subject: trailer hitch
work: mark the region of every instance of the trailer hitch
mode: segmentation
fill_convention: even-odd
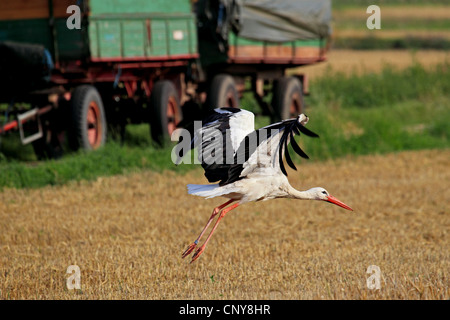
[[[38,114],[39,108],[35,108],[17,116],[20,135],[21,141],[23,145],[30,143],[43,137],[43,131],[42,126],[39,115]],[[33,118],[35,118],[37,123],[38,130],[39,131],[26,137],[23,128],[23,124],[28,121],[32,119]]]

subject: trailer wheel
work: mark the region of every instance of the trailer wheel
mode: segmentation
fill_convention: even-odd
[[[303,112],[304,108],[304,103],[302,85],[299,79],[295,77],[284,77],[275,81],[273,85],[273,90],[272,105],[275,112],[275,121],[278,121],[295,117],[299,114]]]
[[[213,77],[207,96],[207,108],[211,108],[211,109],[224,107],[239,108],[239,97],[237,89],[235,83],[233,79],[230,75],[224,74],[219,74]]]
[[[156,82],[153,88],[150,98],[150,126],[152,139],[162,146],[165,141],[169,140],[171,135],[177,127],[178,123],[182,120],[182,114],[177,91],[171,81],[167,80],[161,80]]]
[[[105,144],[106,138],[106,120],[102,100],[96,88],[90,85],[81,85],[73,90],[71,101],[71,114],[69,136],[69,142],[71,149],[76,150],[80,148],[87,150],[94,150]]]

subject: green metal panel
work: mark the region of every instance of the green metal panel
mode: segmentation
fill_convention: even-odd
[[[90,12],[89,40],[92,57],[104,59],[113,58],[164,57],[175,55],[197,54],[197,33],[195,23],[195,18],[192,12],[190,0],[136,0],[132,1],[126,0],[89,0]]]
[[[38,44],[42,45],[50,51],[55,59],[53,37],[49,22],[47,18],[35,19],[12,20],[0,21],[0,41],[12,41],[16,42]],[[81,59],[87,55],[87,45],[82,37],[81,31],[76,29],[69,30],[66,25],[66,19],[59,18],[54,20],[54,24],[56,39],[56,44],[58,51],[58,57],[60,61],[77,59]]]
[[[89,3],[92,16],[106,14],[149,13],[191,13],[191,5],[189,0],[132,0],[134,1],[126,0],[90,0]]]
[[[99,37],[99,28],[98,26],[99,22],[90,21],[88,32],[89,36],[90,52],[91,56],[97,57],[101,57],[99,42],[100,42]]]
[[[28,19],[26,20],[12,20],[0,21],[0,41],[11,41],[27,43],[41,44],[47,48],[51,48],[52,44],[50,30],[48,23],[48,19]]]
[[[141,57],[145,56],[148,49],[148,42],[146,38],[145,25],[142,21],[124,21],[122,23],[123,47],[123,53],[124,57]]]
[[[59,59],[63,61],[72,60],[77,60],[86,58],[89,54],[88,44],[83,34],[82,30],[74,29],[68,29],[66,23],[66,19],[55,19],[56,37],[56,41],[58,48]]]
[[[102,57],[121,57],[121,34],[120,21],[110,20],[101,20],[96,22],[97,26],[97,36],[98,46],[97,50],[101,58]],[[94,55],[95,54],[91,49],[91,54]]]
[[[197,53],[198,51],[198,44],[197,29],[196,24],[194,19],[190,19],[188,23],[189,33],[191,35],[189,39],[190,49],[190,53]]]
[[[88,23],[84,30],[68,29],[66,25],[66,18],[60,18],[54,19],[54,33],[47,18],[0,21],[0,41],[14,41],[28,43],[41,44],[51,51],[54,58],[60,61],[85,59],[90,57],[99,59],[156,58],[166,59],[171,56],[197,54],[197,34],[194,15],[191,11],[191,4],[189,0],[89,0],[90,12],[88,16]]]
[[[156,56],[161,56],[168,55],[167,34],[167,26],[165,20],[157,20],[151,19],[151,55]]]
[[[169,53],[173,55],[180,54],[185,54],[189,53],[189,43],[188,38],[189,40],[188,27],[188,20],[169,20],[169,28],[168,32],[169,44]]]
[[[140,58],[144,57],[151,58],[193,54],[197,54],[197,37],[194,18],[192,14],[184,15],[178,14],[174,15],[150,14],[140,14],[136,15],[103,15],[90,18],[89,34],[91,53],[92,57],[104,59],[113,58]]]

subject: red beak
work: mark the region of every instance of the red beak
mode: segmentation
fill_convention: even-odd
[[[336,198],[330,195],[329,194],[327,201],[334,204],[344,208],[348,210],[354,211],[353,210],[353,209]]]

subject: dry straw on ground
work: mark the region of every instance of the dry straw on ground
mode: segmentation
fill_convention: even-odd
[[[449,281],[450,173],[449,169],[450,150],[412,152],[344,159],[322,163],[302,162],[300,172],[289,172],[292,185],[302,189],[321,185],[356,210],[350,212],[326,203],[279,200],[244,205],[227,215],[215,233],[203,255],[193,264],[179,258],[184,249],[197,235],[209,216],[212,209],[221,199],[206,200],[186,194],[185,183],[204,183],[201,169],[183,175],[147,172],[125,176],[101,178],[94,182],[73,183],[62,187],[50,187],[34,190],[5,190],[0,193],[0,299],[449,299]],[[369,290],[366,284],[366,271],[369,265],[378,265],[381,271],[381,290]],[[66,285],[68,265],[78,265],[81,271],[81,290],[68,290]]]
[[[360,50],[342,50],[334,49],[327,53],[327,62],[294,69],[297,72],[304,73],[312,79],[318,78],[324,76],[330,70],[341,72],[345,74],[361,74],[369,72],[378,72],[387,67],[394,68],[400,70],[410,67],[414,63],[418,63],[427,68],[442,64],[450,61],[450,53],[442,50],[420,50],[415,52],[408,50],[372,50],[368,51]]]

